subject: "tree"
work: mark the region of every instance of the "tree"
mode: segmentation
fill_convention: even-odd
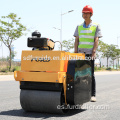
[[[103,57],[106,57],[107,59],[107,69],[108,67],[108,61],[111,56],[112,50],[111,52],[110,45],[107,44],[106,47],[105,51],[103,53]]]
[[[72,40],[63,40],[62,43],[62,50],[64,47],[66,52],[67,50],[67,52],[74,48],[74,39],[70,39]],[[59,46],[59,48],[60,48],[60,47]]]
[[[16,51],[11,51],[11,60],[13,60],[17,53]],[[7,56],[7,60],[9,61],[10,60],[10,56]]]
[[[119,63],[120,53],[120,49],[116,49],[118,53],[117,54],[118,63],[118,67],[119,67]]]
[[[110,44],[112,45],[108,45],[107,44],[106,49],[103,53],[103,56],[107,58],[107,69],[108,67],[108,61],[110,57],[113,61],[114,62],[114,61],[116,58],[118,53],[117,53],[116,49],[116,45]],[[114,63],[113,63],[113,64],[114,64]]]
[[[111,58],[113,61],[113,69],[114,67],[114,61],[117,57],[118,53],[119,54],[115,46],[112,46],[112,49],[113,53],[111,54]]]
[[[111,57],[111,58],[113,61],[113,69],[114,67],[114,60],[117,59],[118,59],[118,68],[119,66],[119,61],[120,53],[120,49],[113,48],[115,49],[113,49],[113,53]],[[117,65],[116,68],[117,70]]]
[[[98,47],[96,53],[96,58],[99,59],[100,65],[100,69],[101,67],[101,58],[104,57],[103,54],[106,50],[107,46],[107,44],[100,40],[99,41]]]
[[[10,59],[9,64],[10,68],[9,66],[9,72],[11,68],[11,50],[12,42],[16,40],[22,36],[23,35],[24,35],[23,31],[26,31],[26,27],[21,24],[20,21],[21,18],[19,17],[17,17],[17,15],[13,13],[10,13],[10,14],[6,16],[2,16],[0,20],[0,40],[4,43],[7,48],[8,46],[9,51],[9,55]]]

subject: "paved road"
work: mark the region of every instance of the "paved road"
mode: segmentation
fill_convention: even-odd
[[[15,81],[11,80],[12,81],[0,81],[0,120],[39,120],[43,119],[52,120],[81,120],[120,120],[120,78],[120,74],[108,74],[104,75],[99,73],[100,74],[96,74],[97,90],[97,102],[89,102],[83,105],[83,106],[81,110],[72,110],[66,115],[62,115],[48,114],[42,113],[24,112],[21,108],[19,101],[19,91],[20,93],[19,87],[19,83]]]

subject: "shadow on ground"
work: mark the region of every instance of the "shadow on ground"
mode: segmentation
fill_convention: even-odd
[[[21,117],[36,118],[41,118],[46,119],[52,117],[65,117],[74,115],[82,112],[86,111],[86,109],[70,110],[68,113],[64,114],[51,114],[45,113],[31,112],[25,112],[25,111],[21,109],[18,109],[14,110],[4,111],[0,112],[0,115],[15,116]]]

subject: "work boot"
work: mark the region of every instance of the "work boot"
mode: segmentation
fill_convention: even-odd
[[[94,96],[91,97],[91,102],[96,102],[96,97]]]

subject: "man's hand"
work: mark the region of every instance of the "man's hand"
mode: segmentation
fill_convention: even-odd
[[[78,53],[78,51],[74,51],[74,53]]]
[[[94,60],[95,60],[96,54],[95,52],[92,52],[91,59]]]
[[[92,57],[92,60],[95,60],[96,54],[96,52],[95,54],[98,44],[98,42],[99,38],[97,37],[96,36],[93,49],[91,57]]]

